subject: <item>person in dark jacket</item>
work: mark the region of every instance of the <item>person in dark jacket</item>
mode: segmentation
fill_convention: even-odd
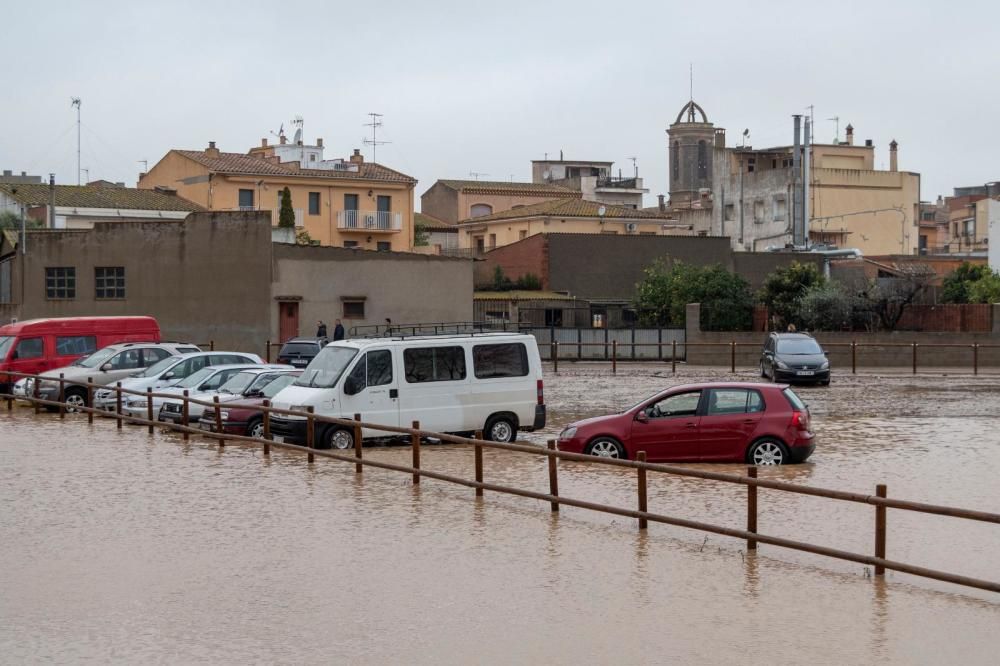
[[[336,319],[335,322],[334,334],[333,341],[343,340],[345,337],[345,330],[342,324],[340,319]]]
[[[316,337],[321,337],[325,338],[327,335],[327,326],[322,320],[318,321],[318,326],[317,330]]]

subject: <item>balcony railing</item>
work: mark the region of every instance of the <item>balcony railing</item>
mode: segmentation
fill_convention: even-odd
[[[630,178],[610,177],[600,178],[597,181],[597,188],[603,188],[637,189],[637,179],[634,177]]]
[[[341,230],[376,231],[394,232],[402,230],[401,213],[384,211],[370,211],[346,210],[337,212],[337,228]]]

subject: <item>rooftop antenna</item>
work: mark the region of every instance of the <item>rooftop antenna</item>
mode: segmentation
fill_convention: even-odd
[[[148,173],[148,160],[138,160],[137,163],[139,163],[143,164],[143,173]]]
[[[471,171],[470,170],[469,175],[478,181],[480,176],[489,176],[489,174],[487,173]]]
[[[689,63],[689,94],[690,92],[689,100],[693,102],[693,63]]]
[[[79,170],[86,173],[86,175],[85,182],[89,182],[89,168],[82,168]]]
[[[742,142],[741,147],[746,147],[748,141],[750,136],[750,132],[749,128],[745,128],[742,134]]]
[[[371,118],[371,122],[364,125],[372,128],[372,139],[363,138],[362,140],[365,145],[372,145],[372,162],[375,162],[376,148],[377,146],[392,143],[387,141],[378,141],[376,137],[376,130],[382,126],[382,120],[383,114],[371,112],[367,114]]]
[[[284,138],[285,136],[283,127],[283,123],[280,124],[278,132],[272,131],[269,132],[275,137],[279,138],[279,140]]]
[[[839,116],[835,116],[827,119],[836,123],[835,128],[836,126],[836,130],[835,137],[833,142],[834,146],[839,144]]]
[[[71,97],[71,107],[76,107],[77,117],[77,174],[78,186],[81,185],[80,175],[81,173],[81,111],[81,98],[77,97]]]
[[[634,177],[637,178],[638,176],[637,159],[638,158],[634,156],[627,158],[633,162],[634,172]]]
[[[293,144],[298,145],[303,139],[303,131],[304,121],[301,115],[296,115],[294,119],[290,123],[297,128],[293,137]]]

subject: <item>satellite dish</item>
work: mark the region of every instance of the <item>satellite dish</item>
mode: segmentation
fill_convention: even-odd
[[[297,145],[302,139],[302,131],[301,127],[296,130],[296,131],[294,135],[293,142]]]
[[[606,214],[606,207],[602,205],[598,209],[598,214],[601,218],[602,217]]]

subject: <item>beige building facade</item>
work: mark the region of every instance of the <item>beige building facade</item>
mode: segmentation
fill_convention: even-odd
[[[378,164],[366,162],[358,149],[346,160],[324,160],[322,139],[314,145],[291,144],[283,139],[275,146],[265,140],[247,153],[222,153],[212,141],[204,151],[171,150],[147,173],[140,175],[139,188],[171,191],[209,210],[222,211],[270,211],[273,226],[278,224],[281,192],[287,187],[290,191],[296,231],[307,233],[310,239],[323,245],[390,251],[407,251],[413,248],[414,192],[416,179]]]
[[[496,214],[521,207],[529,206],[553,199],[581,199],[581,191],[557,185],[544,183],[462,180],[439,180],[421,196],[421,213],[453,225],[464,220]]]

